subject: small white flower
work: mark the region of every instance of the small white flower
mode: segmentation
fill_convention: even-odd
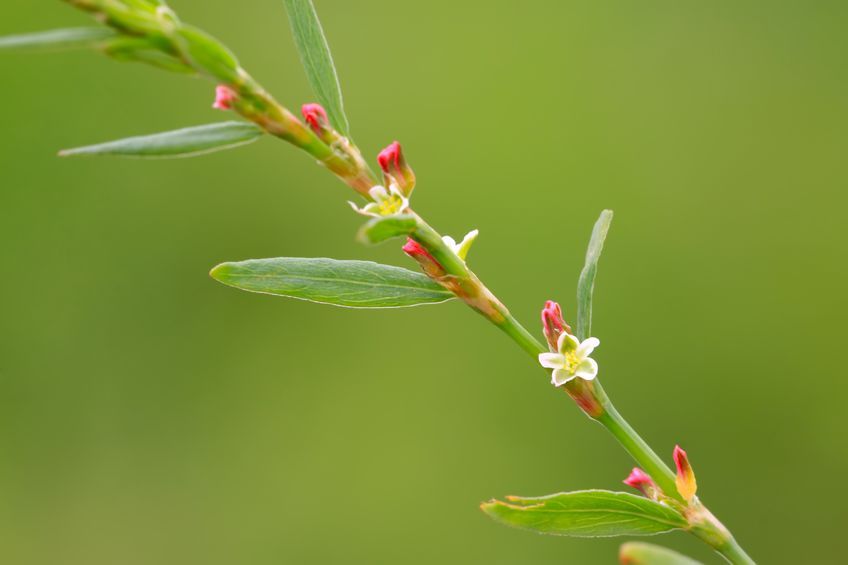
[[[552,376],[552,384],[558,387],[576,378],[580,378],[589,381],[593,380],[598,374],[598,363],[589,357],[593,351],[600,343],[596,337],[590,337],[581,343],[576,337],[563,331],[558,340],[557,347],[558,351],[539,354],[539,363],[546,368],[553,369]]]
[[[369,216],[377,217],[381,217],[400,214],[409,207],[409,200],[403,195],[395,184],[390,184],[388,191],[384,186],[376,185],[369,190],[369,194],[373,201],[360,208],[354,202],[349,202],[350,206],[358,213]]]
[[[476,229],[469,232],[459,244],[450,236],[443,236],[442,238],[444,242],[460,259],[465,260],[472,244],[479,234],[479,230]]]

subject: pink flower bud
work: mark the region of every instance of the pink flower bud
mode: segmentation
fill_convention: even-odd
[[[446,272],[439,262],[421,245],[416,241],[411,238],[407,238],[407,243],[401,248],[407,255],[414,259],[420,264],[422,268],[430,277],[437,278],[444,276]]]
[[[212,108],[220,110],[228,110],[232,109],[233,103],[237,101],[238,97],[237,93],[227,86],[223,85],[216,86],[216,96]]]
[[[650,498],[655,498],[659,490],[657,486],[651,478],[644,471],[637,467],[634,467],[630,474],[623,482],[625,484],[642,492],[646,496]]]
[[[679,493],[686,501],[691,501],[695,495],[697,490],[697,482],[692,468],[689,462],[686,452],[677,445],[674,449],[673,456],[677,470],[676,482],[676,486]]]
[[[307,123],[316,134],[320,136],[330,127],[328,117],[326,111],[320,104],[314,103],[309,103],[302,106],[301,110],[304,118]]]
[[[558,339],[562,332],[572,333],[570,326],[564,321],[560,305],[550,300],[546,302],[541,314],[543,330],[550,347],[555,351],[557,350]]]
[[[427,250],[417,242],[411,238],[407,238],[407,243],[401,248],[405,253],[411,257],[415,258],[421,256],[431,256]]]
[[[378,162],[386,177],[386,183],[387,185],[394,181],[405,196],[409,196],[415,187],[415,175],[413,171],[406,162],[399,142],[395,141],[378,154]]]

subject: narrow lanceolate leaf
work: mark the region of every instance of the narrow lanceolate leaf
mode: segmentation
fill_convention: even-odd
[[[14,49],[29,50],[37,50],[41,49],[54,50],[93,47],[108,39],[115,37],[116,33],[107,27],[83,27],[81,28],[71,28],[0,37],[0,50],[10,50]]]
[[[577,336],[582,340],[587,338],[591,335],[592,305],[594,286],[598,263],[613,216],[613,211],[604,209],[594,226],[586,255],[585,265],[579,277],[577,292],[577,322],[576,326]]]
[[[546,534],[579,537],[599,537],[651,535],[684,528],[688,525],[681,514],[669,507],[646,498],[628,493],[599,490],[588,490],[557,494],[536,498],[508,497],[506,502],[494,500],[484,504],[480,507],[496,521],[515,527]]]
[[[377,244],[392,238],[404,236],[411,234],[416,228],[418,224],[417,219],[412,215],[404,215],[373,218],[366,223],[360,230],[357,235],[357,239],[362,243],[369,244]]]
[[[349,136],[349,125],[344,110],[341,89],[329,47],[312,0],[284,0],[288,13],[295,42],[309,81],[320,103],[325,109],[334,128],[345,136]]]
[[[190,157],[228,149],[251,143],[263,135],[263,131],[256,125],[244,122],[223,122],[150,135],[128,138],[99,144],[60,151],[60,156],[114,156],[156,159]]]
[[[212,269],[211,276],[222,283],[244,290],[287,297],[350,308],[396,308],[444,302],[453,298],[452,294],[424,275],[403,268],[364,261],[317,258],[276,258],[224,263]]]
[[[619,553],[619,560],[621,565],[702,565],[701,563],[675,551],[657,545],[641,542],[627,542],[621,546]]]

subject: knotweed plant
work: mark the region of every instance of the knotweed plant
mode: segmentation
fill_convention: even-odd
[[[215,38],[182,20],[163,0],[64,0],[92,16],[101,25],[0,38],[0,48],[94,48],[117,60],[142,62],[167,71],[208,78],[214,87],[214,107],[242,119],[65,150],[62,155],[105,155],[159,158],[196,155],[243,145],[265,135],[277,137],[304,151],[356,192],[359,200],[350,203],[353,212],[365,218],[356,238],[369,246],[400,238],[402,251],[418,264],[419,271],[365,261],[299,258],[278,258],[224,263],[211,270],[212,278],[238,289],[351,308],[397,308],[459,299],[501,330],[529,356],[529,366],[545,371],[554,391],[564,391],[589,418],[606,428],[638,464],[623,481],[632,491],[584,490],[539,497],[509,496],[483,503],[480,509],[497,522],[541,533],[581,537],[640,536],[683,530],[701,539],[732,564],[754,563],[726,528],[699,499],[694,471],[686,452],[678,446],[673,449],[674,470],[636,432],[616,410],[600,383],[603,370],[591,356],[601,342],[591,335],[593,289],[598,263],[613,215],[604,210],[594,227],[579,282],[574,326],[566,322],[559,304],[548,300],[541,311],[541,340],[520,323],[469,267],[469,252],[478,234],[474,229],[459,241],[439,233],[414,210],[412,200],[417,179],[398,142],[391,143],[377,156],[378,176],[352,140],[330,51],[311,0],[288,0],[284,2],[301,59],[318,102],[303,104],[300,118],[277,101],[239,63],[235,56]],[[634,542],[621,545],[621,563],[694,563],[691,559],[656,545]]]

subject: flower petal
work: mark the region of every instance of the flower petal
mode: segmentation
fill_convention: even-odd
[[[577,349],[576,354],[580,359],[586,358],[590,356],[594,349],[600,345],[600,340],[594,337],[589,337],[580,344]]]
[[[406,200],[406,198],[396,183],[391,183],[388,190],[388,195],[393,195]]]
[[[592,380],[598,375],[598,365],[596,361],[590,358],[585,358],[576,368],[574,375],[575,376],[588,381]]]
[[[561,368],[565,365],[565,360],[564,356],[558,353],[547,352],[539,354],[538,358],[540,363],[543,367],[551,369],[556,369]]]
[[[562,332],[558,340],[558,351],[561,353],[565,353],[576,350],[580,343],[576,337],[572,335],[567,332]]]
[[[552,374],[552,384],[558,387],[563,385],[574,379],[577,376],[569,374],[566,370],[562,369],[555,369]]]
[[[383,186],[379,185],[375,185],[368,191],[370,196],[376,201],[380,201],[384,200],[388,198],[389,194]]]
[[[456,242],[451,236],[446,235],[442,237],[443,242],[450,248],[451,248],[455,253],[457,248],[457,244]]]
[[[462,241],[456,248],[456,254],[464,261],[472,245],[479,234],[479,230],[475,229],[466,234]]]

